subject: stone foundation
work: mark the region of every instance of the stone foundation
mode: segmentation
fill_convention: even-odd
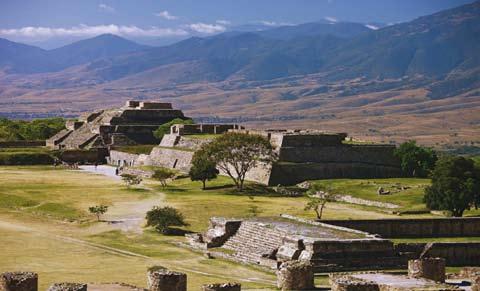
[[[302,261],[289,261],[281,264],[277,273],[277,287],[283,290],[312,290],[314,287],[314,278],[313,267],[311,263]]]
[[[378,291],[380,290],[378,285],[372,282],[366,282],[353,280],[346,278],[341,278],[334,280],[330,283],[331,287],[331,291]]]
[[[470,290],[475,291],[480,291],[480,276],[477,276],[476,278],[472,280],[472,289]]]
[[[55,283],[49,287],[50,288],[46,291],[87,291],[87,284],[79,283],[72,283],[64,282],[62,283]]]
[[[164,268],[156,268],[158,269],[148,271],[147,275],[148,289],[151,291],[187,291],[187,275],[183,273],[178,272],[170,271]]]
[[[424,278],[432,280],[438,282],[445,282],[445,259],[441,258],[422,258],[424,259],[412,260],[408,261],[408,273],[409,277],[416,278]]]
[[[0,274],[0,291],[38,291],[38,274],[31,272],[8,272]]]
[[[204,291],[240,291],[241,289],[241,284],[237,283],[218,283],[216,284],[209,284],[203,285],[201,290]]]

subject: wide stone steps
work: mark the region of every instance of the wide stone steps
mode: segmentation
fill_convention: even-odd
[[[233,250],[235,251],[234,257],[241,261],[258,264],[261,258],[279,248],[285,235],[285,234],[277,230],[270,228],[263,224],[252,222],[243,222],[236,234],[229,239],[223,246],[223,248]]]

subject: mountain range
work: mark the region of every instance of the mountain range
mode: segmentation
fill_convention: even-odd
[[[49,51],[0,38],[0,115],[19,117],[58,115],[73,116],[87,110],[114,105],[131,98],[150,99],[162,99],[174,102],[189,114],[203,121],[240,121],[263,127],[311,127],[346,131],[361,136],[374,135],[384,141],[396,141],[412,137],[434,143],[459,142],[480,143],[480,1],[419,18],[409,22],[379,28],[356,23],[324,21],[257,31],[230,31],[210,37],[195,37],[162,47],[144,46],[114,35],[102,35]]]

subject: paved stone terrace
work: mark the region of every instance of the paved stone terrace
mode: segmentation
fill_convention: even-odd
[[[319,225],[313,225],[289,219],[276,217],[269,218],[267,217],[262,217],[260,218],[254,218],[246,220],[252,222],[257,223],[265,227],[269,228],[273,228],[279,231],[289,235],[296,235],[308,238],[315,240],[327,240],[350,239],[363,239],[367,236],[361,233],[342,231],[342,230],[326,227]]]

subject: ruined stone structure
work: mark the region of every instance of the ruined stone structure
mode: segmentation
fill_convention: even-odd
[[[357,269],[374,269],[406,266],[407,259],[396,253],[392,242],[384,239],[377,238],[366,233],[319,223],[304,221],[298,221],[285,218],[259,218],[243,220],[220,218],[212,218],[208,230],[202,234],[193,234],[187,235],[190,245],[196,248],[209,251],[212,256],[217,256],[241,262],[264,266],[275,270],[282,262],[294,260],[306,261],[311,263],[315,272],[322,272]],[[222,248],[226,251],[217,251]],[[220,248],[215,250],[211,248]]]
[[[314,276],[313,267],[311,263],[303,261],[286,261],[281,264],[277,272],[277,287],[283,290],[310,290],[314,289]]]
[[[38,276],[36,273],[28,272],[8,272],[0,274],[0,291],[38,291]]]
[[[204,291],[241,291],[241,284],[237,283],[217,283],[213,284],[207,284],[203,285],[201,290]]]
[[[171,271],[167,269],[163,268],[156,268],[153,270],[149,270],[147,274],[148,289],[151,291],[187,291],[187,275],[183,273]]]
[[[408,273],[409,277],[416,278],[424,278],[443,283],[445,282],[445,271],[446,267],[445,263],[445,259],[441,258],[421,258],[423,259],[410,260],[408,263]]]
[[[55,283],[49,287],[50,288],[46,291],[87,291],[87,284],[81,283],[71,283],[65,282],[63,283]]]
[[[124,107],[116,109],[102,110],[95,112],[82,115],[78,121],[67,121],[66,128],[51,138],[47,140],[47,146],[56,149],[86,149],[107,148],[111,146],[142,144],[153,144],[159,142],[152,134],[159,126],[176,118],[186,118],[180,110],[173,109],[170,103],[151,102],[131,101],[127,101]]]
[[[335,274],[330,274],[330,283],[332,291],[404,291],[408,290],[413,291],[422,291],[426,290],[433,291],[446,291],[461,290],[457,286],[435,282],[435,281],[422,278],[413,278],[403,275],[399,275],[383,273],[352,273],[346,274],[339,273]]]
[[[358,145],[344,143],[346,133],[332,134],[316,131],[258,131],[246,130],[236,125],[218,125],[194,124],[192,125],[172,125],[171,133],[164,136],[159,146],[154,148],[148,157],[135,156],[127,160],[121,158],[122,154],[114,152],[110,154],[110,163],[117,165],[123,161],[127,164],[160,166],[188,172],[191,166],[191,160],[195,151],[203,144],[210,142],[214,137],[199,138],[191,135],[206,134],[219,134],[230,131],[262,135],[270,141],[278,156],[278,161],[272,164],[261,164],[247,173],[246,179],[271,186],[282,185],[291,185],[307,180],[335,178],[382,178],[403,176],[398,160],[393,155],[394,145],[370,145],[366,144]]]

